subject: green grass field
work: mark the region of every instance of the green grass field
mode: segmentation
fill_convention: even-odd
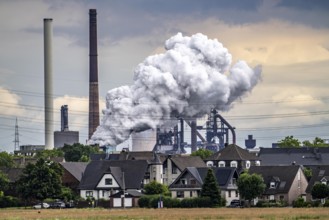
[[[238,208],[204,208],[182,209],[141,209],[137,208],[131,209],[63,209],[55,209],[39,210],[27,209],[21,208],[23,209],[0,209],[0,219],[70,219],[111,219],[115,220],[120,219],[134,219],[139,220],[162,219],[171,220],[178,219],[182,220],[197,219],[232,219],[230,220],[239,219],[248,219],[271,220],[281,219],[285,220],[314,219],[329,219],[329,208],[300,208],[302,209],[294,208],[246,208],[242,209]]]

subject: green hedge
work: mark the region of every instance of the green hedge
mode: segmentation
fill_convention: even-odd
[[[0,208],[15,207],[19,207],[23,206],[22,202],[17,198],[16,197],[8,196],[1,196],[0,199]]]
[[[161,199],[163,203],[163,207],[168,208],[186,208],[207,207],[212,207],[211,199],[207,197],[187,198],[181,200],[176,198],[166,197],[161,197]],[[138,203],[139,207],[144,208],[156,208],[158,207],[158,203],[160,200],[160,196],[156,195],[149,195],[145,196],[142,196],[138,201]]]

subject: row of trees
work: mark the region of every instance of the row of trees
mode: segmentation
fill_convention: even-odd
[[[318,137],[317,137],[312,141],[306,140],[302,142],[293,136],[288,136],[278,142],[279,146],[280,147],[284,148],[285,147],[293,147],[297,148],[302,146],[309,147],[329,147],[329,144],[325,143],[326,142],[322,139]]]
[[[4,192],[10,192],[10,195],[17,195],[21,197],[21,199],[29,202],[37,200],[42,201],[45,199],[57,199],[70,200],[76,197],[76,196],[72,190],[66,187],[62,186],[61,179],[63,171],[59,164],[48,160],[49,158],[58,157],[65,157],[65,161],[89,161],[89,155],[92,153],[99,153],[98,147],[88,146],[77,144],[72,145],[66,145],[60,149],[38,151],[35,157],[37,160],[35,164],[30,163],[23,169],[23,173],[15,185],[11,184],[6,174],[0,170],[0,200],[9,197],[5,196]],[[0,169],[12,168],[16,166],[14,160],[15,156],[6,152],[0,152]]]
[[[35,164],[30,163],[23,169],[23,173],[15,184],[15,186],[13,189],[18,196],[26,203],[24,204],[34,201],[43,201],[46,199],[61,199],[67,201],[75,198],[77,196],[68,188],[63,186],[61,180],[62,174],[63,176],[63,171],[59,164],[51,161],[44,160],[43,158],[39,158]],[[8,178],[6,175],[0,172],[0,193],[1,191],[0,197],[5,196],[3,192],[10,186]]]

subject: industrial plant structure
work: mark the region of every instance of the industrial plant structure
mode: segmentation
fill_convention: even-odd
[[[93,134],[99,125],[99,97],[98,78],[97,45],[97,14],[96,9],[90,9],[89,12],[89,50],[89,65],[90,69],[89,74],[89,127],[88,138],[90,139]]]
[[[60,148],[64,146],[66,144],[71,145],[75,143],[79,143],[79,132],[77,131],[71,131],[69,130],[68,121],[68,107],[67,105],[63,105],[62,107],[61,105],[61,130],[59,131],[55,131],[54,134],[54,144],[55,148]]]
[[[190,147],[192,152],[196,151],[199,148],[204,148],[216,152],[223,148],[229,144],[236,144],[236,139],[235,128],[230,125],[215,109],[212,109],[208,116],[208,119],[206,123],[206,127],[196,125],[198,124],[196,119],[189,120],[185,120],[181,118],[177,120],[177,125],[171,129],[167,130],[157,128],[157,137],[156,144],[153,150],[159,152],[172,154],[179,153],[186,153],[186,147]],[[191,143],[189,146],[184,140],[184,121],[191,129]],[[230,132],[232,137],[230,141]],[[203,129],[206,132],[202,132]],[[198,137],[200,141],[197,141]]]
[[[52,19],[50,18],[45,18],[44,21],[44,90],[45,112],[45,149],[52,149],[54,148],[53,125],[53,97],[52,64]]]

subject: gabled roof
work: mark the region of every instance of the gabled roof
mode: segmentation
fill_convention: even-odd
[[[260,148],[258,156],[262,162],[262,165],[274,165],[290,165],[294,163],[298,165],[310,166],[319,165],[329,165],[329,147],[312,148],[306,147],[302,147],[300,148]]]
[[[125,186],[126,189],[141,189],[141,184],[147,171],[148,163],[144,160],[120,160],[114,161],[102,160],[100,161],[91,161],[87,166],[80,183],[79,189],[91,190],[95,189],[100,180],[104,174],[108,173],[112,173],[112,175],[115,175],[117,181],[121,188],[123,186],[122,181],[120,183],[120,177],[122,180],[122,172],[124,172]]]
[[[225,161],[226,160],[247,161],[248,160],[252,161],[255,160],[259,160],[259,158],[253,154],[248,152],[248,150],[240,148],[240,147],[234,144],[230,144],[232,145],[229,145],[217,152],[207,158],[206,157],[206,161],[210,161],[215,160],[219,161],[221,160]]]
[[[324,165],[322,166],[317,166],[311,167],[312,171],[312,176],[310,180],[307,189],[306,187],[306,192],[309,193],[311,193],[311,191],[314,185],[317,183],[321,182],[322,179],[325,178],[328,180],[327,178],[329,175],[329,165]]]
[[[125,193],[125,197],[128,198],[138,198],[144,195],[145,194],[143,194],[140,192],[136,190],[127,190]],[[120,192],[114,194],[109,197],[113,198],[122,198],[123,192],[124,191],[120,191]]]
[[[151,164],[156,163],[161,164],[159,163],[163,163],[166,158],[166,156],[162,154],[157,153],[152,151],[123,151],[120,153],[119,160],[145,160],[149,162]]]
[[[286,193],[288,193],[300,167],[301,166],[297,166],[291,165],[289,166],[254,166],[250,167],[249,172],[250,174],[257,173],[255,174],[260,174],[263,178],[266,185],[266,189],[264,194]],[[273,182],[274,180],[276,184],[276,188],[270,188],[270,183]]]
[[[219,186],[221,189],[225,189],[228,185],[231,179],[235,176],[237,177],[238,175],[236,168],[230,167],[197,167],[199,168],[193,167],[187,167],[176,179],[170,186],[169,188],[175,188],[175,187],[179,182],[181,177],[186,175],[186,173],[189,173],[196,179],[200,186],[202,186],[205,178],[209,169],[212,169],[213,171]]]
[[[9,180],[9,182],[13,183],[17,181],[19,179],[23,172],[24,168],[1,168],[0,171],[1,171],[5,174],[6,174]]]
[[[74,177],[79,181],[81,181],[82,176],[87,166],[88,162],[60,162],[59,164],[66,170]]]
[[[202,157],[196,156],[173,156],[170,158],[175,165],[179,168],[179,170],[183,171],[185,168],[190,167],[206,167],[206,166],[205,162],[200,158]]]

